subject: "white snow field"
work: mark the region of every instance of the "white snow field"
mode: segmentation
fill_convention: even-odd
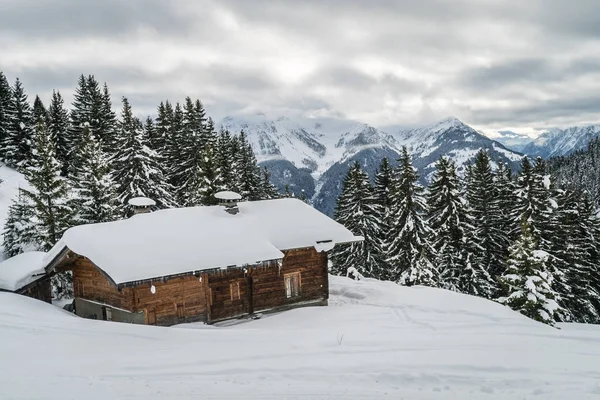
[[[600,396],[600,330],[597,326],[563,325],[561,331],[532,321],[503,306],[486,300],[441,290],[421,287],[402,287],[389,282],[331,277],[331,306],[298,309],[243,322],[230,322],[219,327],[191,324],[167,328],[80,319],[56,307],[18,295],[0,292],[0,398],[7,399],[295,399],[596,399]]]

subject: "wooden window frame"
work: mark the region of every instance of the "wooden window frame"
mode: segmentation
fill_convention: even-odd
[[[231,301],[237,300],[241,300],[240,286],[240,282],[238,281],[236,282],[231,282],[230,285],[230,297]],[[235,290],[236,295],[237,293],[237,296],[234,296],[234,288]]]
[[[285,295],[286,299],[293,299],[301,297],[302,289],[301,272],[293,272],[291,273],[284,274],[284,285]],[[294,287],[292,282],[297,281],[296,289],[294,294]],[[289,291],[288,288],[288,280],[289,282]]]

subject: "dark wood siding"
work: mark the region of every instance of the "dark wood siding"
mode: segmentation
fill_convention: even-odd
[[[315,302],[328,299],[328,285],[327,254],[318,252],[313,248],[287,250],[281,266],[274,262],[269,265],[252,266],[245,269],[233,269],[221,271],[211,274],[206,274],[205,280],[209,304],[208,321],[212,322],[252,313],[283,308],[291,308],[299,303]],[[289,274],[299,275],[299,291],[298,296],[287,298],[284,277]],[[239,285],[240,291],[240,299],[232,298],[231,284]],[[251,287],[252,291],[247,290]]]
[[[312,303],[327,300],[328,292],[327,254],[318,252],[313,248],[286,250],[282,263],[272,262],[267,264],[211,271],[202,274],[202,278],[191,275],[146,283],[136,286],[119,289],[89,260],[83,257],[71,258],[61,269],[73,271],[74,291],[76,297],[105,304],[132,312],[145,312],[145,324],[170,325],[186,322],[200,321],[213,322],[245,315],[251,313],[290,308],[306,303]],[[293,282],[298,282],[298,289],[291,298],[286,296],[285,277],[290,274],[294,275]],[[155,289],[153,294],[151,288],[152,284]]]
[[[20,294],[49,303],[52,303],[51,281],[51,277],[43,277],[33,282],[19,290],[16,293]]]
[[[198,277],[192,275],[171,279],[165,282],[157,281],[152,283],[155,288],[155,293],[152,293],[150,284],[141,285],[134,288],[135,311],[146,311],[146,323],[152,323],[152,318],[148,314],[153,312],[155,316],[156,324],[166,326],[186,322],[206,321],[206,298],[203,284]]]
[[[73,282],[74,296],[80,298],[97,302],[130,311],[134,311],[133,292],[132,288],[125,288],[119,291],[107,278],[91,261],[83,257],[79,257],[70,264],[70,268],[73,274]]]

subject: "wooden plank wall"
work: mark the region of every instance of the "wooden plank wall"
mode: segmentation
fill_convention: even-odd
[[[149,324],[148,313],[154,314],[157,325],[171,325],[185,322],[202,321],[211,322],[248,314],[251,309],[250,304],[251,298],[254,312],[293,306],[294,304],[328,299],[328,289],[327,254],[318,252],[313,248],[286,250],[281,267],[276,263],[272,263],[268,266],[263,265],[217,271],[202,274],[202,281],[194,275],[153,282],[155,293],[151,292],[151,284],[118,290],[87,258],[79,257],[70,263],[73,274],[75,296],[134,312],[145,311],[145,322]],[[300,297],[286,298],[284,278],[286,274],[300,272]],[[248,292],[252,279],[252,293]],[[232,285],[235,285],[232,297]]]
[[[246,272],[241,269],[232,269],[218,272],[208,275],[205,282],[208,295],[208,302],[212,303],[209,307],[207,320],[211,322],[248,314],[250,297],[248,291],[249,279],[252,278],[252,300],[254,312],[276,309],[280,307],[290,307],[297,303],[312,301],[324,300],[328,299],[328,285],[327,254],[318,252],[313,248],[305,248],[286,251],[281,268],[275,263],[269,266],[258,266],[248,267]],[[284,276],[289,273],[295,273],[299,271],[301,280],[300,296],[293,298],[286,298]],[[230,284],[239,282],[240,289],[240,299],[231,299],[231,291]]]
[[[284,252],[284,258],[280,269],[276,267],[267,269],[260,268],[252,269],[250,273],[253,277],[254,294],[253,295],[255,312],[287,305],[314,300],[324,300],[328,298],[328,285],[327,254],[318,252],[313,248],[288,250]],[[284,275],[296,272],[300,272],[300,297],[286,299]]]
[[[130,311],[134,311],[133,289],[129,288],[118,290],[94,265],[91,261],[83,257],[79,257],[71,263],[70,267],[73,274],[73,282],[74,296],[77,297],[110,305],[114,307],[121,308]]]
[[[206,298],[203,284],[198,277],[191,275],[189,276],[171,279],[165,282],[157,281],[152,283],[155,288],[155,293],[151,293],[151,284],[138,286],[134,288],[135,311],[145,311],[146,315],[146,323],[149,323],[148,318],[148,312],[156,312],[156,324],[166,326],[185,322],[206,321]],[[177,306],[183,307],[182,314],[178,315]]]

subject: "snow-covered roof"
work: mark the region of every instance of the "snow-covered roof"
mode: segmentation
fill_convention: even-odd
[[[51,262],[65,246],[73,252],[86,257],[113,279],[118,284],[227,266],[242,265],[283,258],[282,250],[297,248],[312,247],[323,250],[321,243],[340,243],[361,240],[341,225],[300,200],[294,199],[270,200],[239,203],[240,212],[235,215],[228,214],[222,206],[205,206],[162,210],[151,213],[136,215],[128,219],[114,222],[78,226],[68,230],[46,258],[47,263]]]
[[[149,198],[143,197],[135,197],[128,200],[128,204],[133,206],[146,207],[155,206],[156,202],[153,200]]]
[[[241,200],[241,195],[235,192],[229,191],[221,191],[213,195],[216,199],[225,200]]]
[[[19,254],[0,263],[0,289],[11,291],[15,291],[20,289],[42,277],[45,273],[44,268],[44,259],[47,253],[36,251]]]

